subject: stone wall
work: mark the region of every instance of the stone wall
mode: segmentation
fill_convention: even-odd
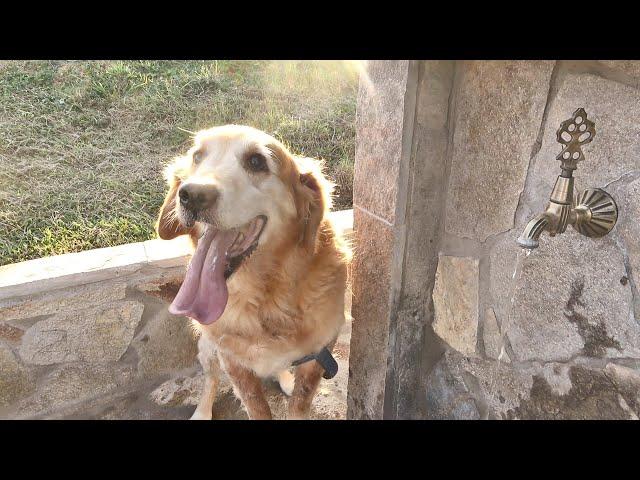
[[[459,419],[634,418],[640,417],[640,227],[640,123],[640,62],[477,61],[469,62],[393,62],[393,70],[389,62],[372,62],[368,88],[361,84],[361,98],[396,82],[399,98],[413,98],[410,111],[398,101],[383,120],[367,99],[359,102],[358,118],[373,133],[378,125],[388,133],[387,144],[407,138],[405,164],[416,173],[408,181],[388,165],[379,168],[390,172],[383,181],[410,193],[391,197],[390,205],[403,204],[403,219],[389,218],[389,229],[395,232],[387,252],[400,260],[399,271],[380,295],[390,305],[383,320],[366,320],[386,335],[385,351],[375,352],[383,381],[376,387],[384,393],[374,399],[365,389],[349,389],[350,414],[355,418],[454,418]],[[596,125],[596,138],[584,148],[586,160],[577,166],[576,190],[599,186],[613,195],[620,209],[618,224],[605,239],[587,239],[569,227],[565,233],[553,238],[543,234],[539,247],[527,257],[514,242],[531,216],[544,210],[558,172],[556,128],[582,106]],[[401,337],[396,323],[406,311],[403,303],[417,279],[421,281],[417,297],[424,303],[414,306],[413,331],[423,333]],[[366,338],[355,329],[361,318],[378,314],[355,296],[353,348]],[[377,204],[358,192],[358,185],[367,175],[355,178],[356,226],[360,210],[368,212]],[[365,166],[374,140],[358,136],[356,161]],[[359,253],[375,264],[375,248],[368,248],[364,228],[357,236]],[[413,241],[424,245],[419,264],[402,251]],[[356,270],[354,290],[367,291],[367,280]],[[403,359],[391,353],[409,349],[414,355]],[[438,131],[443,127],[448,138],[444,149]],[[416,398],[404,408],[396,407],[412,395]],[[390,148],[388,164],[395,162],[396,150]],[[434,188],[433,178],[442,180]]]
[[[185,236],[171,241],[156,240],[45,258],[0,267],[0,418],[22,419],[41,418],[154,419],[188,419],[197,401],[202,382],[201,369],[196,359],[197,345],[188,319],[168,314],[167,302],[179,288],[188,258],[189,246]],[[347,338],[339,338],[337,358],[342,364],[340,375],[323,387],[314,416],[320,418],[344,417],[345,406],[335,405],[337,397],[343,400],[347,393],[339,389],[346,383],[348,354],[348,331]],[[246,418],[227,383],[223,382],[220,398],[216,404],[217,418]],[[351,211],[331,213],[339,228],[350,231],[352,223]]]

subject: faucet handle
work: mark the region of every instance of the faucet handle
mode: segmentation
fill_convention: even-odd
[[[587,119],[587,115],[584,108],[579,108],[573,114],[572,118],[562,122],[557,132],[557,141],[565,146],[556,158],[562,162],[561,168],[568,171],[575,170],[578,162],[584,160],[584,155],[581,148],[584,145],[592,141],[595,134],[595,123]]]

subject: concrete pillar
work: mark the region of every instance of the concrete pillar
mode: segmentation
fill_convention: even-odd
[[[443,231],[450,129],[448,123],[449,102],[454,76],[454,62],[371,61],[361,79],[357,107],[357,141],[354,186],[354,224],[356,248],[353,269],[353,329],[351,343],[348,401],[348,419],[421,418],[425,416],[425,375],[443,352],[431,329],[433,310],[431,298],[438,260],[439,240]]]

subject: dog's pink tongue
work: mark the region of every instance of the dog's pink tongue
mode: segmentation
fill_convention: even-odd
[[[226,306],[228,294],[224,273],[228,263],[227,252],[238,234],[233,231],[217,231],[209,226],[205,234],[199,239],[196,250],[188,267],[184,281],[169,310],[172,314],[188,316],[204,324],[210,324],[221,316]]]

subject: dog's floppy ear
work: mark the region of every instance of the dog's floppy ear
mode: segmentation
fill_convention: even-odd
[[[331,207],[330,191],[332,186],[322,174],[320,162],[309,158],[296,158],[295,162],[297,166],[297,177],[294,181],[295,199],[300,229],[299,244],[312,253],[314,252],[319,228],[326,211]]]
[[[312,173],[301,173],[299,176],[296,195],[297,199],[296,204],[300,229],[299,244],[310,252],[314,252],[318,229],[323,217],[324,208],[319,184]]]
[[[190,230],[183,226],[179,221],[175,212],[177,191],[181,184],[180,178],[173,176],[170,182],[170,187],[162,205],[156,226],[156,231],[159,237],[164,240],[170,240],[180,235],[188,234]]]
[[[295,157],[279,142],[274,142],[268,146],[278,163],[292,188],[297,217],[299,237],[298,244],[312,253],[314,252],[319,228],[325,214],[331,207],[331,194],[334,186],[322,173],[323,162],[311,158],[301,157]]]

